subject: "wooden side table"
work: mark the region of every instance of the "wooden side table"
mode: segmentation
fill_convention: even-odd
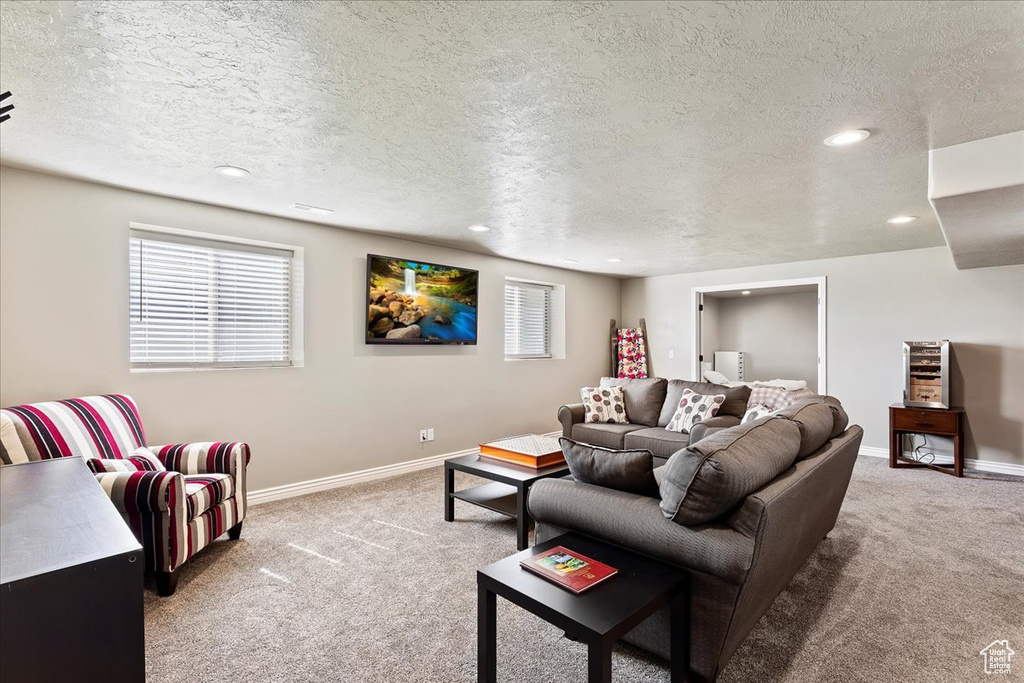
[[[908,467],[925,467],[958,477],[963,477],[965,411],[963,407],[953,407],[945,409],[911,408],[897,402],[889,407],[890,427],[890,448],[889,463],[891,468]],[[953,439],[954,448],[954,462],[950,464],[923,463],[906,457],[903,453],[903,434],[916,434],[940,436]]]

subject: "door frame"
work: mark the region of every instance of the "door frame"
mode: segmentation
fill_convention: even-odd
[[[691,350],[693,375],[696,381],[702,381],[702,374],[700,357],[702,349],[702,323],[700,312],[704,294],[773,288],[815,285],[817,289],[817,336],[818,358],[818,381],[817,394],[827,395],[827,277],[819,277],[799,278],[735,284],[713,285],[691,288]]]

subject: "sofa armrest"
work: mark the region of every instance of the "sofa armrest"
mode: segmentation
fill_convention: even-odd
[[[679,525],[663,516],[658,499],[563,479],[546,479],[535,483],[530,490],[528,502],[529,511],[536,521],[572,530],[656,557],[674,564],[713,575],[733,584],[741,583],[753,556],[754,541],[722,523],[689,528]]]
[[[199,442],[187,444],[177,444],[148,447],[169,470],[191,475],[212,473],[231,474],[237,478],[239,473],[244,470],[250,459],[250,449],[247,443],[240,442]]]
[[[584,422],[585,416],[584,406],[581,402],[577,404],[571,404],[560,406],[558,413],[558,418],[562,426],[562,435],[568,438],[572,438],[572,425]]]
[[[94,475],[119,512],[127,514],[148,513],[165,513],[175,510],[179,505],[183,506],[185,501],[184,479],[180,473],[167,471],[138,471],[136,472],[123,472],[101,473]]]
[[[739,425],[742,419],[732,415],[717,415],[696,423],[691,429],[689,433],[690,438],[689,444],[694,444],[710,434],[709,430],[713,429],[717,431],[726,428]]]

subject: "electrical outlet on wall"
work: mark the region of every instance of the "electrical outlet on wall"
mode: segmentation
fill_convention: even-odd
[[[424,429],[420,430],[419,437],[419,442],[422,443],[429,441],[428,434],[428,430]]]
[[[668,352],[668,358],[670,359],[674,359],[675,355],[674,349],[669,349]]]
[[[433,441],[434,439],[434,429],[432,428],[428,428],[427,431],[427,441]]]

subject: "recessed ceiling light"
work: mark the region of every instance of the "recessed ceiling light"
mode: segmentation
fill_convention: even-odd
[[[918,219],[916,216],[906,215],[899,215],[901,216],[896,216],[887,220],[887,223],[894,224],[904,224],[912,222]]]
[[[252,175],[249,171],[243,168],[229,165],[221,165],[214,168],[219,172],[225,176],[238,178]]]
[[[621,258],[614,257],[612,258],[605,259],[609,263],[618,263],[623,262]]]
[[[471,231],[480,233],[489,231],[491,229],[485,225],[473,225],[468,228]]]
[[[751,290],[744,290],[740,292],[743,295],[749,295],[751,294]]]
[[[859,129],[857,130],[844,131],[827,137],[824,141],[825,146],[844,146],[854,144],[862,141],[868,138],[871,133],[867,130]]]
[[[563,257],[561,260],[566,263],[574,264],[578,263],[578,261],[570,258]]]
[[[299,211],[321,215],[329,215],[335,212],[331,209],[307,205],[300,203],[293,203],[292,208]]]

